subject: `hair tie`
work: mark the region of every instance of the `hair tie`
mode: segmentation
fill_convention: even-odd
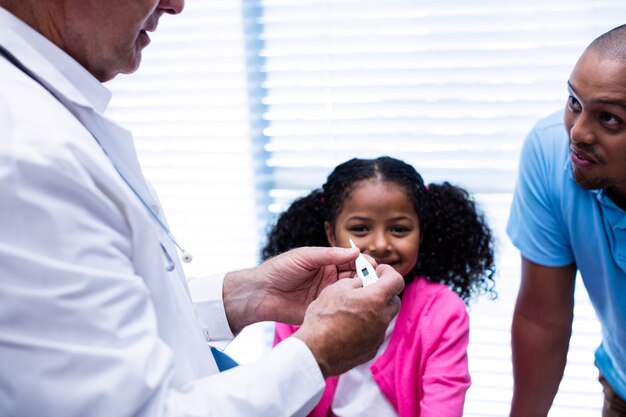
[[[324,196],[321,196],[321,200],[320,198],[321,202],[321,204],[324,205],[325,201]]]

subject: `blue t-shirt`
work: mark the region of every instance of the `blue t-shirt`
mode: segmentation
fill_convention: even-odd
[[[546,266],[564,266],[575,262],[580,273],[601,324],[603,339],[595,354],[596,364],[612,387],[622,398],[626,398],[626,212],[618,207],[607,195],[604,190],[587,190],[577,185],[573,178],[569,153],[569,140],[563,122],[563,112],[558,112],[538,122],[527,138],[521,154],[519,175],[507,228],[507,232],[513,243],[527,260]]]

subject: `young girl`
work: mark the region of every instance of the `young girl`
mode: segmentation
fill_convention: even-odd
[[[388,156],[375,159],[352,159],[336,167],[322,187],[297,200],[281,215],[269,234],[268,242],[261,253],[264,259],[299,246],[334,246],[349,247],[349,237],[366,254],[375,259],[378,264],[390,264],[405,277],[406,285],[399,314],[390,325],[384,341],[375,358],[338,377],[328,378],[322,399],[310,415],[314,417],[341,416],[462,417],[465,394],[470,384],[466,352],[469,335],[469,322],[466,305],[473,296],[484,293],[496,294],[493,290],[494,261],[492,235],[483,217],[466,191],[449,183],[425,185],[421,177],[412,166]],[[298,327],[277,323],[275,334],[275,344],[290,336]]]

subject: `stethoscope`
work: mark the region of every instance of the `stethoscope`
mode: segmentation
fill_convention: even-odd
[[[150,214],[152,217],[165,233],[174,245],[178,248],[181,253],[181,260],[186,263],[190,263],[193,259],[193,255],[181,247],[167,225],[161,220],[155,211],[151,208],[140,194],[130,183],[124,175],[120,171],[109,157],[113,166],[124,181],[137,197],[144,207]],[[164,253],[168,259],[168,265],[167,270],[172,271],[175,265],[164,246],[161,244]],[[100,145],[104,153],[107,154],[103,147]],[[96,141],[100,144],[100,143],[96,137]]]
[[[83,122],[70,105],[66,104],[67,100],[53,89],[49,87],[24,65],[12,54],[0,44],[0,55],[4,56],[7,60],[43,87],[77,118],[81,123],[90,133],[107,157],[118,174],[139,200],[165,234],[181,253],[181,260],[186,263],[191,262],[193,258],[192,254],[181,247],[171,232],[168,226],[164,223],[136,189],[130,182],[117,166],[92,130]],[[167,251],[163,244],[160,245],[167,259],[166,271],[172,271],[175,267],[175,263]]]

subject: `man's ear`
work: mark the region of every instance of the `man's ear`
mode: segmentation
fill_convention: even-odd
[[[328,221],[325,221],[324,224],[325,233],[327,238],[327,240],[330,246],[335,246],[336,238],[335,240],[334,232],[332,227]]]

